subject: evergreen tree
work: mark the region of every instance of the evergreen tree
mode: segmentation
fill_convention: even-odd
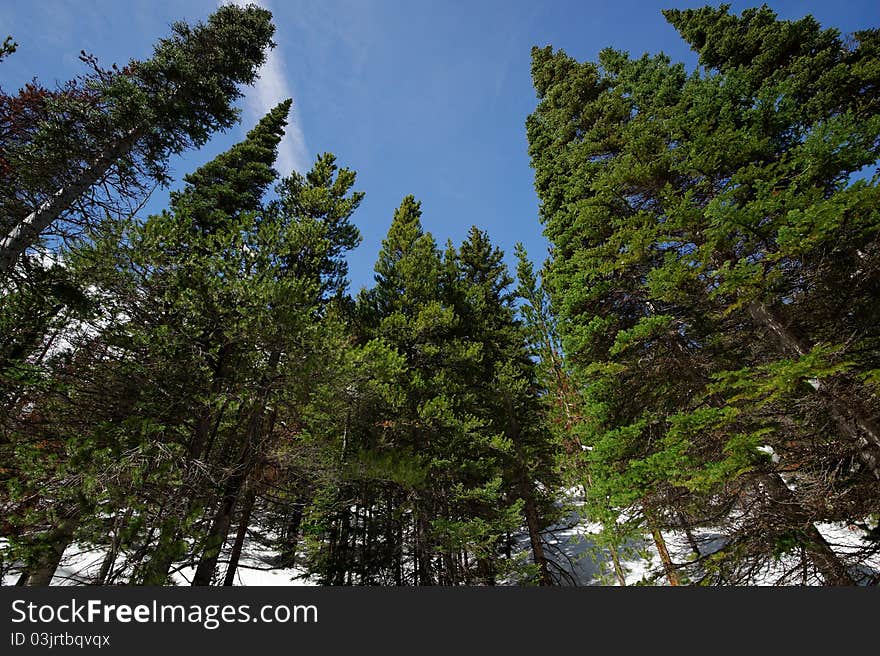
[[[503,252],[491,244],[488,234],[472,226],[465,242],[460,246],[457,259],[461,305],[459,311],[467,340],[481,345],[481,359],[471,377],[477,398],[475,413],[485,419],[487,435],[502,435],[506,443],[496,466],[505,488],[501,499],[493,501],[493,505],[520,508],[519,522],[513,530],[525,525],[537,574],[536,579],[542,584],[550,584],[553,580],[542,533],[557,515],[554,503],[559,481],[556,469],[555,447],[548,429],[546,410],[540,398],[542,392],[530,342],[525,327],[516,316],[513,281],[503,261]]]
[[[367,404],[361,397],[349,402],[341,457],[343,475],[337,485],[326,488],[307,521],[314,536],[309,557],[312,569],[326,583],[462,584],[493,583],[511,567],[512,536],[527,526],[533,540],[536,580],[551,582],[541,534],[551,519],[549,492],[554,487],[553,457],[544,433],[533,369],[522,330],[515,318],[509,277],[500,251],[492,246],[486,235],[475,228],[459,251],[450,245],[442,255],[432,236],[422,230],[420,203],[408,196],[397,210],[376,264],[376,286],[360,295],[356,309],[360,338],[395,350],[404,362],[391,394]]]
[[[734,16],[726,6],[665,14],[700,56],[701,69],[690,74],[663,55],[635,58],[606,48],[595,63],[578,63],[560,51],[534,48],[532,73],[541,103],[526,124],[545,231],[554,246],[545,277],[559,318],[564,348],[584,395],[591,511],[610,528],[624,516],[635,533],[653,532],[671,583],[683,566],[665,557],[661,530],[725,522],[726,544],[688,569],[702,581],[741,582],[779,557],[800,558],[828,584],[849,583],[850,572],[815,526],[816,520],[851,520],[876,511],[877,407],[866,383],[876,369],[875,262],[877,179],[861,179],[857,172],[877,161],[878,116],[868,71],[876,66],[876,30],[860,32],[846,43],[835,30],[822,30],[812,18],[780,22],[767,7]]]
[[[121,375],[141,381],[138,392],[123,384],[120,391],[131,396],[123,401],[144,420],[139,424],[113,428],[118,446],[148,450],[147,458],[172,458],[165,476],[183,476],[181,494],[172,494],[158,511],[162,523],[156,551],[151,556],[144,581],[162,582],[181,545],[179,523],[188,521],[199,487],[200,471],[222,428],[221,419],[237,381],[248,379],[247,356],[238,350],[256,304],[261,302],[253,285],[244,279],[243,260],[247,253],[245,241],[263,193],[274,177],[272,166],[290,101],[270,112],[242,142],[186,178],[187,188],[172,195],[171,210],[152,217],[142,224],[130,223],[123,235],[109,235],[76,254],[71,267],[89,272],[100,285],[106,299],[101,314],[112,322],[101,331],[98,340],[124,357],[108,381],[119,382]],[[173,389],[175,402],[170,409],[161,409]],[[120,427],[135,434],[126,439],[117,434]],[[84,346],[96,351],[94,335]],[[107,363],[99,359],[91,366],[105,369]],[[56,506],[64,506],[62,499],[45,500]],[[76,356],[88,363],[87,351]],[[61,448],[80,449],[76,443]],[[113,441],[102,444],[112,449]]]
[[[4,167],[0,187],[3,211],[0,246],[0,275],[6,275],[26,249],[34,245],[45,230],[65,217],[100,224],[109,200],[101,197],[101,182],[108,182],[123,198],[136,199],[152,183],[166,181],[165,167],[170,156],[205,143],[211,133],[232,126],[239,114],[231,103],[242,95],[237,85],[252,83],[274,33],[270,12],[252,5],[245,8],[224,4],[203,24],[175,23],[172,36],[159,41],[150,60],[131,63],[122,70],[103,71],[93,64],[94,73],[78,84],[72,83],[61,93],[51,94],[32,85],[19,94],[33,99],[45,119],[22,125],[21,111],[32,109],[25,103],[3,103],[2,123],[12,122],[23,129],[7,130],[0,153]]]
[[[342,335],[343,325],[337,308],[347,285],[345,254],[360,242],[360,234],[350,220],[364,194],[352,190],[357,175],[349,169],[336,167],[334,155],[325,152],[305,176],[294,173],[277,185],[278,200],[271,202],[259,219],[258,234],[263,238],[253,247],[258,261],[252,272],[252,289],[261,289],[260,304],[269,306],[252,326],[259,348],[266,354],[268,369],[262,375],[257,418],[249,426],[244,449],[239,457],[239,474],[228,481],[222,504],[211,528],[214,544],[209,543],[196,571],[193,584],[210,584],[236,505],[245,499],[235,550],[240,548],[256,493],[245,488],[259,481],[261,468],[269,464],[279,485],[284,485],[287,472],[280,464],[285,458],[298,457],[298,452],[314,453],[328,450],[323,443],[285,447],[285,438],[298,440],[325,434],[334,423],[319,428],[304,418],[329,398],[340,402],[339,396],[332,394],[335,381],[328,381],[327,363],[337,359],[340,377],[349,374],[353,361],[368,369],[385,354],[369,347],[352,349]],[[293,491],[301,499],[321,474],[322,467],[313,464],[298,472]],[[228,585],[235,570],[234,560],[225,573]],[[376,365],[377,378],[383,369]]]

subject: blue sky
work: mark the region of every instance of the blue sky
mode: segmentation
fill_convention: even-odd
[[[423,223],[442,246],[449,237],[458,245],[472,224],[486,230],[511,257],[515,241],[524,241],[533,259],[544,260],[546,247],[537,218],[538,205],[526,149],[524,121],[537,103],[528,72],[530,46],[552,44],[579,59],[594,59],[600,48],[611,46],[638,54],[663,50],[674,59],[693,64],[695,58],[660,14],[660,8],[699,6],[706,3],[680,0],[553,1],[485,0],[263,0],[275,17],[277,47],[258,87],[246,90],[242,126],[215,138],[206,147],[172,162],[176,176],[186,173],[233,143],[276,101],[292,95],[294,119],[279,160],[279,168],[303,168],[320,152],[334,152],[340,163],[358,171],[358,188],[367,194],[355,218],[365,241],[350,258],[353,291],[372,283],[372,267],[395,207],[410,192],[423,202]],[[0,83],[9,92],[34,75],[44,83],[66,80],[83,70],[77,56],[82,48],[96,55],[104,65],[149,56],[153,44],[174,20],[203,20],[217,5],[216,0],[4,0],[0,5],[0,38],[11,33],[20,44],[19,51],[0,66]],[[822,24],[846,32],[880,25],[880,4],[874,0],[768,2],[785,19],[812,13]],[[168,192],[158,192],[149,207],[159,209]],[[760,2],[732,2],[736,11]]]

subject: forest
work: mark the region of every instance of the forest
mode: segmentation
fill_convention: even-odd
[[[343,154],[321,153],[306,172],[281,176],[275,168],[292,101],[280,102],[248,130],[245,138],[174,183],[168,163],[240,122],[240,101],[274,45],[273,14],[258,5],[222,5],[202,22],[176,22],[147,58],[108,68],[84,52],[81,76],[63,83],[0,90],[0,575],[4,585],[237,585],[249,568],[332,586],[634,585],[878,585],[880,577],[880,28],[844,34],[809,17],[783,21],[768,6],[733,13],[728,5],[662,12],[700,62],[693,71],[660,52],[637,57],[607,46],[595,61],[579,61],[552,45],[531,49],[531,74],[537,101],[524,126],[548,255],[517,246],[513,270],[492,236],[475,224],[459,245],[423,229],[423,203],[404,188],[375,258],[373,285],[352,294],[347,257],[363,240],[356,218],[365,192]],[[167,208],[143,212],[152,190],[171,186]],[[1,44],[0,67],[18,48],[12,35]],[[578,577],[579,560],[590,564],[591,581]],[[584,542],[571,556],[573,533]]]

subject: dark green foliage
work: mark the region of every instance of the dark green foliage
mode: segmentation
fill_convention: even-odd
[[[858,172],[877,162],[880,125],[876,102],[877,30],[864,31],[845,42],[835,30],[822,30],[812,18],[780,22],[768,7],[733,15],[726,6],[664,13],[700,56],[701,69],[690,74],[663,55],[635,57],[606,48],[595,63],[579,63],[552,48],[533,49],[533,78],[541,102],[527,124],[542,219],[554,247],[544,275],[560,320],[564,348],[584,397],[591,513],[611,524],[622,512],[640,533],[657,524],[670,528],[729,523],[729,544],[714,555],[703,580],[738,581],[778,554],[781,542],[761,539],[768,524],[787,534],[785,554],[804,554],[827,583],[847,579],[824,541],[804,518],[853,521],[876,510],[877,398],[861,383],[877,366],[878,213],[877,178],[865,179]],[[798,490],[781,513],[783,496],[771,491],[782,475],[796,481]]]
[[[125,534],[113,547],[124,552],[133,581],[163,583],[173,562],[198,558],[210,583],[217,554],[213,536],[231,521],[233,509],[259,482],[287,421],[299,422],[300,407],[312,396],[309,371],[318,372],[328,351],[346,353],[345,345],[319,324],[329,287],[337,286],[342,256],[360,238],[347,219],[361,195],[347,196],[355,176],[346,169],[337,172],[331,155],[320,157],[310,184],[294,177],[278,187],[278,199],[263,207],[262,196],[275,177],[272,166],[290,105],[288,100],[271,111],[241,142],[186,178],[186,187],[172,196],[171,209],[141,223],[123,222],[115,231],[72,253],[68,266],[93,280],[101,291],[97,312],[104,323],[97,338],[81,345],[75,375],[56,412],[77,413],[82,399],[103,398],[106,410],[118,402],[131,414],[102,421],[100,412],[80,426],[81,435],[95,446],[88,459],[82,460],[83,441],[59,438],[63,466],[95,477],[97,488],[110,491],[113,498],[87,496],[76,538],[99,542],[107,521],[103,515],[88,519],[97,507],[115,508]],[[230,507],[224,516],[209,517],[217,496]],[[22,550],[29,543],[32,562],[35,528],[23,530]],[[63,476],[63,469],[49,468],[39,475],[54,481]],[[107,463],[112,461],[113,485],[105,478]],[[335,195],[329,203],[321,190],[330,187]],[[65,497],[55,496],[53,506],[65,506]],[[51,408],[39,403],[45,420]],[[289,190],[299,189],[298,200]]]
[[[18,45],[11,36],[7,36],[4,40],[2,44],[0,44],[0,61],[1,61],[16,51]]]
[[[103,71],[85,54],[92,73],[52,91],[33,83],[14,96],[0,93],[0,263],[6,282],[0,301],[0,573],[17,572],[21,584],[47,585],[74,547],[99,554],[81,583],[233,585],[241,562],[255,546],[268,552],[263,567],[298,567],[326,585],[550,584],[568,581],[547,534],[563,515],[561,488],[585,490],[585,513],[600,525],[593,550],[609,556],[617,581],[627,580],[622,557],[653,540],[665,574],[670,584],[819,583],[839,585],[870,581],[863,561],[876,553],[880,466],[880,314],[880,220],[876,168],[880,147],[878,31],[868,29],[846,39],[812,20],[781,21],[766,7],[733,15],[727,6],[664,13],[701,58],[694,72],[660,54],[638,57],[606,48],[595,63],[581,63],[550,47],[533,49],[532,74],[539,102],[526,127],[551,257],[539,273],[518,244],[516,281],[489,236],[474,225],[462,244],[441,246],[421,227],[422,203],[407,195],[395,212],[375,265],[375,285],[350,297],[346,255],[361,242],[353,217],[362,200],[355,173],[324,152],[309,171],[279,179],[274,164],[292,102],[276,106],[237,144],[187,176],[165,210],[142,219],[130,204],[166,177],[167,158],[234,124],[241,84],[252,83],[275,31],[265,9],[223,5],[203,25],[176,24],[147,61]],[[844,553],[822,533],[830,523],[865,534],[862,550]],[[672,534],[690,543],[690,556],[666,541]],[[104,198],[100,182],[120,192]],[[7,38],[0,59],[15,51]]]
[[[510,279],[500,253],[476,227],[458,250],[449,245],[442,255],[431,235],[422,232],[420,203],[409,195],[396,211],[376,263],[376,287],[362,293],[354,310],[361,342],[396,354],[395,375],[381,395],[349,392],[337,482],[318,493],[306,521],[311,540],[307,548],[312,569],[326,584],[439,584],[492,583],[518,566],[510,559],[512,536],[530,525],[540,550],[542,532],[554,516],[549,495],[554,486],[554,458],[545,432],[534,372],[524,332],[515,318]],[[550,582],[545,561],[539,550],[536,577]]]

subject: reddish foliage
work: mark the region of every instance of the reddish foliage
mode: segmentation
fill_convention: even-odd
[[[49,121],[74,124],[89,111],[102,109],[102,86],[118,75],[131,76],[136,67],[136,62],[132,62],[121,69],[114,64],[109,70],[99,67],[95,58],[83,52],[79,58],[92,70],[89,74],[75,78],[53,90],[48,89],[35,79],[25,85],[13,96],[0,89],[0,179],[6,179],[13,174],[12,166],[5,154],[16,145],[27,144],[39,129]]]

